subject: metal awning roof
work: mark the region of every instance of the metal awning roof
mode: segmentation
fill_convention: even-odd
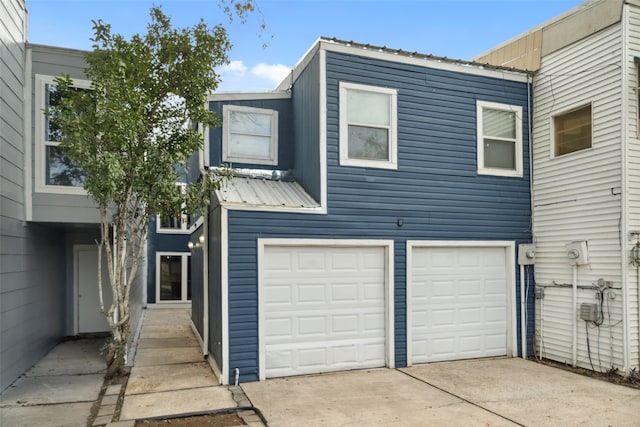
[[[300,184],[294,181],[273,180],[261,178],[241,177],[235,177],[230,180],[225,182],[220,190],[216,190],[216,195],[221,204],[229,205],[246,206],[278,207],[289,208],[315,208],[320,206],[318,202],[306,192]]]

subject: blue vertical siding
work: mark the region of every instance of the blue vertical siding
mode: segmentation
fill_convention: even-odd
[[[390,239],[394,240],[395,356],[397,366],[406,366],[406,240],[504,240],[526,243],[531,241],[530,212],[527,84],[493,78],[394,63],[327,51],[327,178],[328,214],[322,215],[249,211],[229,211],[228,221],[229,277],[229,369],[240,368],[241,381],[258,380],[258,325],[257,238]],[[338,86],[342,81],[398,88],[398,170],[389,170],[340,166],[338,150]],[[476,100],[504,103],[523,106],[523,178],[478,175],[476,168]],[[299,89],[294,85],[294,112],[298,112],[296,93]],[[303,120],[294,119],[295,126],[307,126]],[[296,136],[306,135],[296,128]],[[398,226],[398,219],[403,219],[404,226]],[[314,126],[314,119],[308,118],[310,126]],[[302,155],[295,160],[305,161]]]

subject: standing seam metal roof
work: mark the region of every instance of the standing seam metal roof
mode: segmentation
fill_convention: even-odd
[[[294,181],[271,180],[262,178],[239,177],[235,177],[227,181],[222,189],[216,191],[216,195],[219,201],[224,204],[247,206],[262,206],[296,208],[314,208],[320,206],[318,202],[306,192],[300,184]]]

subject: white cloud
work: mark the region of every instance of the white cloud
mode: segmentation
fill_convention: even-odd
[[[239,60],[230,61],[230,63],[220,67],[219,72],[222,74],[233,74],[243,76],[246,72],[248,68],[244,65],[243,61]]]
[[[271,64],[259,63],[251,68],[251,74],[271,81],[275,83],[279,83],[288,75],[291,70],[291,68],[285,65],[279,64]]]

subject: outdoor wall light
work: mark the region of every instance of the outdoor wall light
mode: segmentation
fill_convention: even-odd
[[[189,241],[187,245],[190,250],[192,250],[203,247],[205,241],[205,237],[206,236],[202,235],[198,237],[198,241],[196,242]]]

